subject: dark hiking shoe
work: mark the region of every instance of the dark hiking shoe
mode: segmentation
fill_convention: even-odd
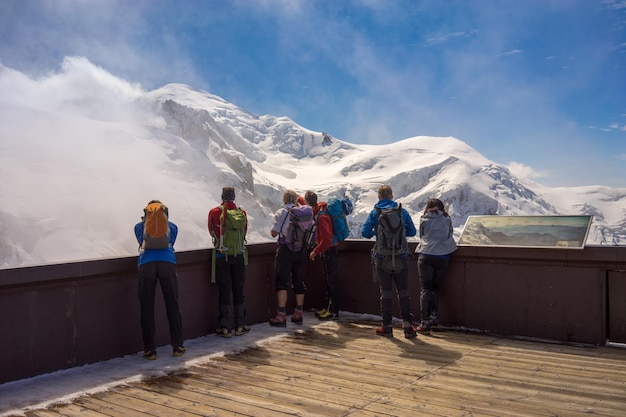
[[[244,325],[246,326],[241,326],[236,328],[235,330],[235,334],[236,336],[240,336],[250,331],[250,326]]]
[[[175,357],[179,357],[183,355],[186,351],[186,349],[185,347],[181,345],[173,348],[173,356]]]
[[[294,308],[293,314],[291,318],[291,321],[296,324],[301,325],[303,324],[303,313],[301,310],[295,309]]]
[[[430,326],[427,322],[423,321],[422,321],[418,327],[416,329],[417,332],[421,334],[428,335],[430,334]]]
[[[417,331],[415,326],[411,323],[405,322],[403,325],[404,337],[407,339],[411,339],[416,337],[417,335]]]
[[[327,311],[323,314],[318,315],[318,319],[322,321],[326,321],[337,320],[338,318],[338,314],[331,313],[330,311]]]
[[[326,308],[324,308],[319,310],[318,310],[314,313],[317,318],[318,316],[318,318],[323,315],[329,312],[328,311]]]
[[[436,314],[432,314],[430,319],[429,322],[430,330],[433,331],[437,331],[438,329],[438,321],[437,316]]]
[[[230,338],[232,335],[230,330],[226,328],[219,328],[217,329],[216,330],[216,335],[219,336],[226,338]]]
[[[143,352],[143,357],[149,360],[156,360],[157,356],[157,354],[156,350],[149,350]]]
[[[277,311],[276,316],[272,318],[268,321],[271,326],[280,327],[286,327],[286,314],[279,311]]]
[[[393,330],[392,326],[388,325],[390,326],[378,326],[376,329],[376,334],[380,336],[389,337],[393,337]]]

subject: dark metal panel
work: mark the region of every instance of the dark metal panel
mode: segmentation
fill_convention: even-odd
[[[377,283],[373,281],[372,268],[369,250],[371,243],[368,244],[366,250],[355,250],[355,245],[353,243],[341,245],[339,255],[340,271],[340,280],[339,285],[341,297],[341,301],[340,310],[348,311],[356,313],[380,314],[379,292]]]
[[[0,348],[0,383],[48,372],[73,366],[75,353],[68,336],[74,331],[72,303],[74,286],[47,284],[36,288],[28,287],[21,291],[17,288],[6,290],[0,290],[0,333],[3,341]]]
[[[115,357],[139,351],[142,347],[139,323],[139,309],[137,293],[137,282],[135,274],[116,274],[95,279],[85,279],[76,282],[74,286],[75,290],[68,311],[71,311],[74,329],[67,342],[74,347],[74,353],[73,364],[93,363],[111,357],[111,353],[116,352]],[[163,323],[158,315],[158,324]],[[156,297],[162,297],[159,291]]]
[[[598,344],[604,342],[602,325],[604,306],[603,296],[605,292],[601,275],[599,270],[562,267],[557,268],[538,264],[514,265],[499,263],[467,263],[465,269],[464,312],[461,326],[502,334],[525,336]]]
[[[611,342],[622,343],[626,343],[626,271],[609,271],[608,276],[608,338]]]
[[[528,266],[527,287],[528,296],[526,308],[528,312],[527,332],[521,335],[548,339],[595,344],[603,344],[606,339],[606,329],[604,325],[604,313],[606,309],[605,295],[606,293],[604,271],[595,268],[557,267],[541,265],[541,267],[532,269]],[[523,268],[517,268],[522,270],[517,273],[522,273]],[[504,334],[517,334],[508,332]]]
[[[504,264],[466,263],[464,274],[465,278],[464,285],[463,318],[459,325],[472,329],[478,329],[498,333],[504,333],[508,330],[520,334],[526,334],[525,324],[527,319],[524,308],[528,295],[525,289],[525,274],[520,276]],[[494,280],[494,274],[498,278]]]
[[[465,262],[455,262],[454,258],[450,265],[446,278],[442,284],[439,291],[440,298],[439,303],[439,321],[442,326],[456,326],[463,322],[465,282]],[[417,308],[419,308],[419,294],[416,303]]]

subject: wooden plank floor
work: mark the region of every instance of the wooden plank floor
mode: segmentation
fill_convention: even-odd
[[[80,397],[69,404],[52,405],[45,409],[28,411],[25,415],[43,417],[76,416],[95,417],[116,416],[373,416],[626,416],[626,350],[607,347],[580,347],[448,331],[406,340],[399,328],[392,339],[375,336],[373,323],[332,322],[293,332],[281,339],[232,355],[213,359],[204,364],[140,382],[116,387],[104,392]]]

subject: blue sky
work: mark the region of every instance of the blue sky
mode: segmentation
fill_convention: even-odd
[[[458,137],[494,162],[508,165],[518,173],[548,186],[603,185],[625,187],[626,171],[626,0],[464,0],[358,0],[223,0],[185,1],[133,0],[0,0],[0,63],[36,78],[59,70],[64,56],[83,56],[118,77],[141,85],[147,91],[175,81],[208,91],[254,113],[287,116],[306,128],[326,132],[351,143],[385,144],[417,135]]]

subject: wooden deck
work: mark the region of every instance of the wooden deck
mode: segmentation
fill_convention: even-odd
[[[399,328],[392,339],[375,336],[373,323],[333,322],[290,333],[284,338],[239,353],[211,360],[207,363],[134,384],[120,386],[101,393],[80,397],[69,404],[53,405],[45,409],[29,411],[25,415],[45,417],[72,416],[96,417],[109,416],[383,416],[536,416],[626,416],[626,350],[607,347],[581,347],[450,331],[439,332],[408,341]]]

